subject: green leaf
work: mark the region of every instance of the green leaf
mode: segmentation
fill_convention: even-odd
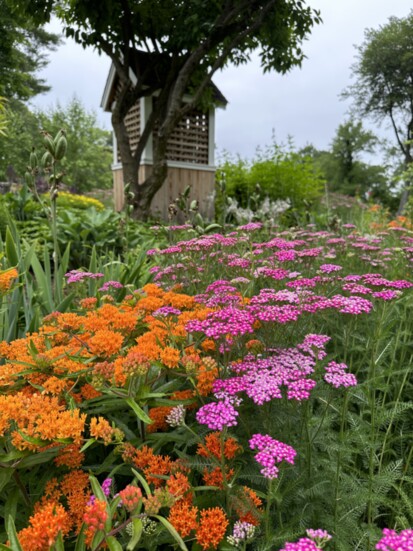
[[[5,247],[6,255],[8,262],[10,266],[17,266],[19,263],[19,256],[17,251],[16,244],[14,240],[11,232],[8,225],[6,228],[6,240]]]
[[[33,255],[31,264],[38,286],[41,291],[43,295],[43,299],[45,302],[45,306],[48,312],[54,311],[54,303],[52,294],[52,290],[53,286],[52,284],[51,277],[47,278],[46,274],[37,256],[38,255]]]
[[[10,515],[14,520],[16,516],[18,503],[21,496],[21,491],[19,487],[15,487],[9,494],[5,503],[4,508],[4,518],[8,518]]]
[[[14,461],[23,457],[28,453],[26,452],[15,450],[12,451],[6,454],[0,454],[0,462],[2,463],[6,463],[12,461]],[[0,476],[1,474],[2,470],[1,472],[0,470]]]
[[[124,401],[132,408],[135,413],[140,420],[147,424],[152,424],[152,420],[150,418],[142,409],[141,407],[136,404],[135,400],[131,398],[128,398]]]
[[[107,503],[107,499],[97,479],[92,475],[90,475],[89,478],[92,487],[93,493],[96,497],[99,500],[103,501]]]
[[[151,496],[151,491],[149,486],[147,482],[143,476],[134,469],[132,467],[132,472],[142,485],[144,489],[146,494],[148,497]]]
[[[7,519],[6,524],[6,531],[11,544],[11,549],[14,551],[23,551],[23,548],[22,548],[18,538],[15,526],[13,517],[9,516]]]
[[[82,453],[97,441],[93,438],[90,438],[84,445],[81,449],[80,452]]]
[[[64,546],[63,537],[61,531],[59,531],[58,536],[54,545],[54,550],[57,551],[64,551]]]
[[[71,293],[63,299],[57,306],[56,309],[57,311],[62,313],[66,311],[67,309],[71,304],[75,296],[75,293]]]
[[[5,487],[10,480],[13,474],[13,468],[5,468],[3,467],[0,472],[0,492]]]
[[[13,551],[13,549],[12,548],[7,546],[3,544],[0,544],[0,551]]]
[[[105,540],[110,550],[111,551],[123,551],[122,545],[118,542],[114,536],[108,536]]]
[[[76,545],[74,551],[85,551],[86,548],[85,543],[85,535],[86,525],[83,523],[80,531],[77,537],[76,541]]]
[[[183,551],[188,551],[188,550],[184,542],[181,537],[176,530],[168,520],[163,517],[159,515],[150,515],[152,516],[161,522],[164,526],[169,532]]]
[[[133,551],[140,539],[143,531],[143,527],[142,520],[139,518],[135,518],[132,522],[133,530],[133,534],[131,539],[126,547],[127,551]]]

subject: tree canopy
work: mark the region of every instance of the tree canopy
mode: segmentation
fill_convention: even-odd
[[[37,74],[47,63],[47,51],[55,48],[59,42],[58,35],[48,32],[32,18],[31,13],[23,13],[12,4],[2,1],[0,5],[0,68],[1,72],[0,85],[0,95],[10,100],[26,101],[38,94],[50,90],[44,79],[40,78]]]
[[[125,181],[131,183],[135,196],[134,204],[137,214],[146,217],[152,198],[167,177],[166,146],[169,137],[180,120],[196,107],[211,103],[212,97],[210,82],[215,72],[230,63],[238,65],[248,61],[252,52],[259,51],[263,71],[275,70],[284,73],[305,59],[301,44],[316,23],[320,21],[318,12],[307,6],[303,0],[136,0],[102,0],[98,10],[93,3],[82,0],[21,0],[18,4],[20,11],[32,10],[40,21],[46,21],[53,9],[64,25],[66,34],[85,46],[93,46],[110,57],[115,67],[121,86],[112,115],[112,121],[122,159]],[[135,152],[131,150],[123,118],[140,97],[152,94],[156,90],[158,94],[158,101],[148,120]],[[138,168],[143,150],[151,133],[154,139],[152,172],[145,182],[138,182]],[[151,63],[142,64],[141,50],[151,57]],[[184,95],[191,92],[192,101],[183,102]],[[131,77],[131,69],[137,79]]]
[[[412,163],[413,115],[413,10],[406,18],[391,17],[387,24],[381,26],[377,29],[366,29],[365,34],[365,40],[358,48],[358,55],[357,60],[353,67],[353,74],[356,82],[344,92],[344,97],[353,97],[356,110],[363,116],[367,115],[379,122],[388,121],[394,132],[398,146],[407,165]]]

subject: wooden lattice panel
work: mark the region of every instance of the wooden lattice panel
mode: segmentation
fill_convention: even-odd
[[[138,100],[136,104],[129,110],[124,120],[129,138],[130,145],[132,152],[135,152],[140,138],[140,120],[141,116],[140,111],[140,100]],[[122,85],[118,82],[116,89],[115,96],[115,101],[118,96]],[[121,158],[119,149],[118,147],[117,154],[117,158],[118,162],[121,162]]]
[[[124,120],[126,128],[128,133],[130,145],[132,152],[135,152],[140,138],[140,106],[138,101],[129,111],[126,116]]]
[[[173,161],[208,165],[208,154],[209,134],[208,115],[197,111],[182,119],[172,134],[168,141],[167,154],[167,159]]]

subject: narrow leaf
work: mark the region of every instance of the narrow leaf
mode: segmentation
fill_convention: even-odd
[[[188,551],[188,550],[184,542],[181,537],[176,530],[168,520],[163,517],[159,515],[153,515],[153,517],[160,521],[169,532],[183,551]]]
[[[135,518],[132,523],[133,529],[133,534],[131,539],[126,547],[127,551],[133,551],[133,550],[139,542],[140,539],[143,531],[143,527],[142,520],[139,518]]]
[[[125,401],[133,410],[137,416],[140,420],[147,424],[152,424],[152,420],[150,418],[135,401],[131,398],[126,398]]]

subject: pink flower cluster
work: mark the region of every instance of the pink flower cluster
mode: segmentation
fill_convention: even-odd
[[[283,548],[279,551],[321,551],[324,546],[332,537],[327,531],[320,529],[307,529],[306,532],[308,537],[301,538],[296,542],[289,542],[285,543]]]
[[[335,388],[344,387],[357,386],[357,381],[356,377],[352,374],[347,372],[348,368],[346,364],[342,363],[338,363],[334,361],[330,361],[325,369],[326,373],[324,376],[324,380]]]
[[[121,283],[120,282],[111,280],[112,281],[109,281],[105,282],[101,288],[99,288],[99,291],[104,292],[105,292],[111,289],[119,289],[124,287],[125,286]]]
[[[219,401],[210,403],[203,406],[197,411],[196,418],[199,424],[207,425],[209,429],[221,431],[226,427],[236,426],[237,422],[238,411],[235,409],[234,404],[239,404],[239,401],[235,401],[232,397],[227,396],[223,396]]]
[[[67,284],[81,282],[85,279],[97,279],[105,276],[104,275],[103,273],[97,273],[87,272],[79,270],[72,270],[64,275],[67,277]]]
[[[198,331],[203,333],[208,337],[214,339],[218,339],[223,336],[229,335],[233,336],[244,335],[248,333],[252,334],[255,331],[253,325],[256,319],[246,310],[240,309],[233,306],[223,307],[220,311],[213,312],[203,321],[194,320],[189,322],[186,327],[188,332],[193,332]]]
[[[375,549],[379,551],[413,551],[413,529],[406,529],[397,534],[395,530],[384,528],[383,531],[383,536],[377,544],[376,543]]]
[[[287,398],[301,401],[309,398],[310,392],[317,383],[309,377],[314,371],[316,361],[313,352],[307,354],[297,348],[277,349],[267,358],[258,358],[248,354],[242,361],[231,364],[231,371],[238,375],[224,379],[216,379],[213,389],[215,393],[224,392],[231,396],[235,396],[241,393],[246,393],[258,406],[273,399],[282,398],[282,387],[287,388]],[[305,340],[302,346],[306,349],[310,346]]]
[[[249,441],[250,448],[253,450],[258,450],[258,452],[255,456],[255,460],[263,467],[260,471],[266,478],[273,479],[278,477],[279,470],[275,463],[281,463],[283,460],[293,465],[296,454],[296,451],[290,446],[274,439],[268,435],[256,434]]]

